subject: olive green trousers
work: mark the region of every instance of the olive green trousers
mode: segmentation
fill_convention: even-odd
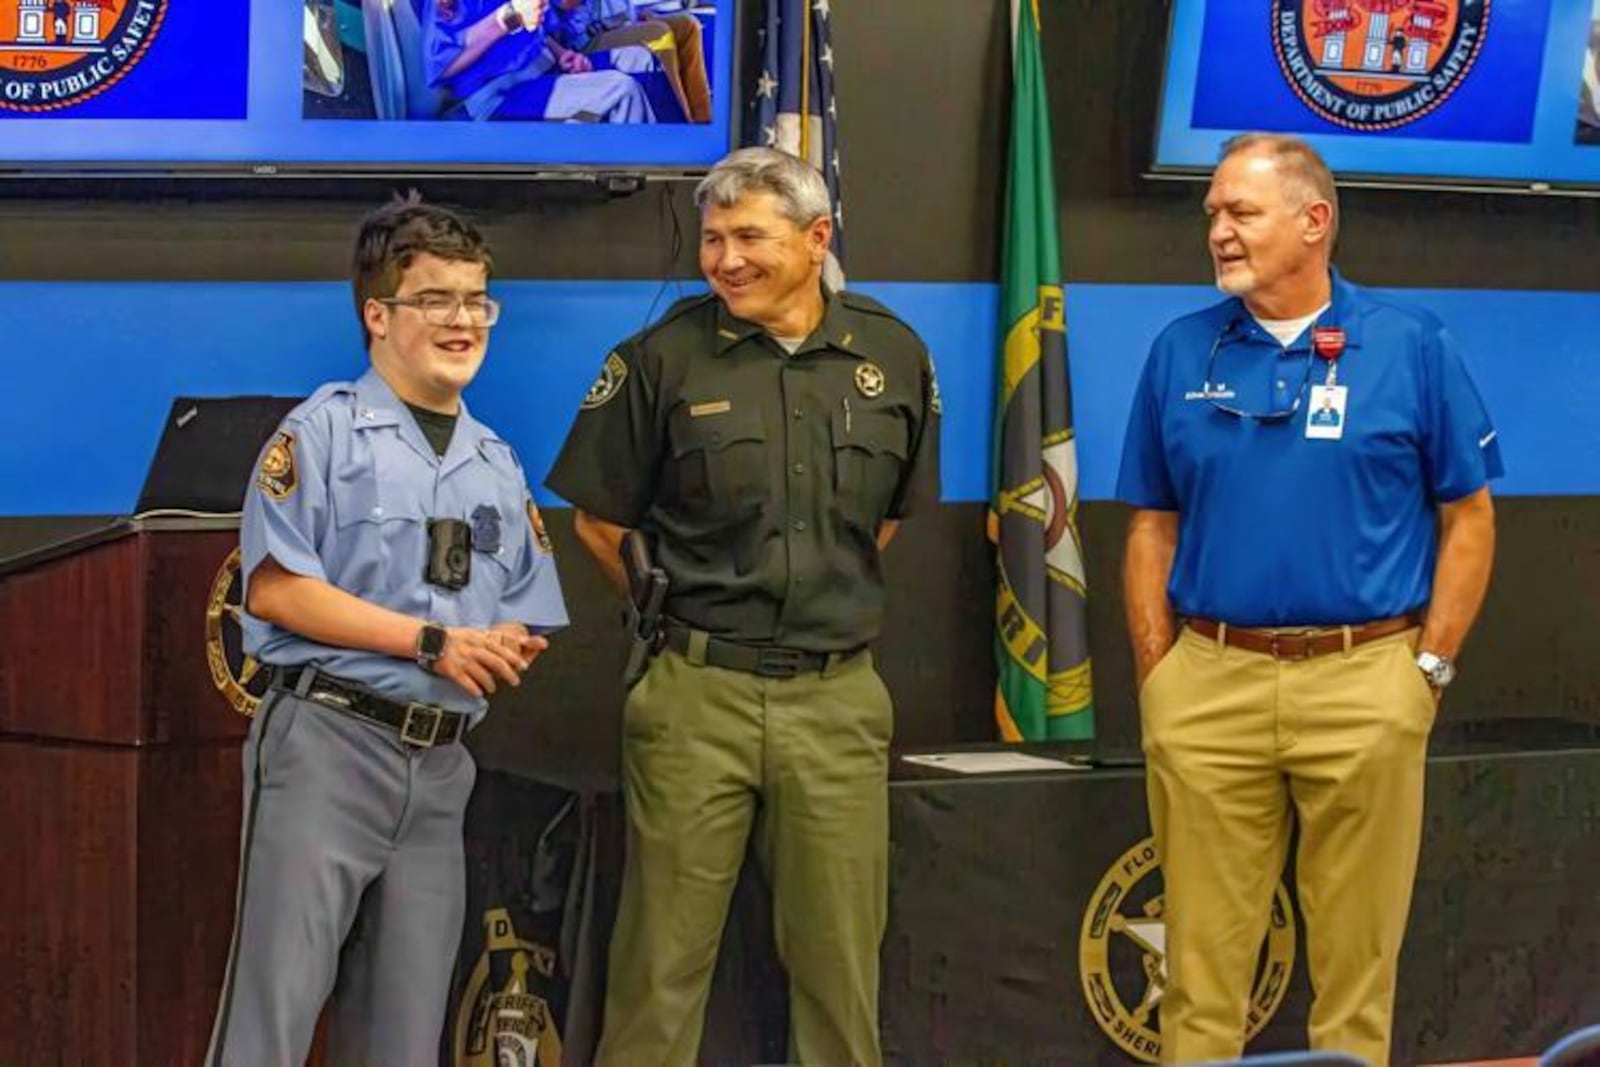
[[[619,913],[611,945],[604,1031],[596,1061],[603,1067],[673,1067],[695,1063],[710,984],[729,901],[751,840],[771,888],[776,950],[790,978],[790,1061],[808,1065],[878,1065],[881,1061],[878,1025],[879,950],[885,926],[887,886],[887,759],[892,730],[892,702],[867,652],[829,663],[827,669],[778,680],[704,665],[669,650],[656,658],[625,704],[622,769],[627,821],[627,853]]]

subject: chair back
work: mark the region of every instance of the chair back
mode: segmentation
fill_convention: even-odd
[[[1539,1061],[1539,1067],[1600,1067],[1600,1025],[1593,1025],[1578,1030],[1560,1039],[1546,1049]]]
[[[372,91],[377,117],[381,120],[438,118],[443,106],[443,94],[429,86],[423,55],[423,29],[416,0],[362,0],[362,10]]]

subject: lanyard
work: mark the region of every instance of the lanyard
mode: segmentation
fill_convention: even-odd
[[[1338,362],[1344,351],[1346,343],[1345,331],[1340,327],[1315,327],[1312,332],[1312,348],[1316,356],[1326,361],[1327,367],[1324,386],[1331,389],[1337,385],[1338,375]]]

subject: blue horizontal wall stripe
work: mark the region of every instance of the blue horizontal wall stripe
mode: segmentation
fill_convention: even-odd
[[[0,283],[4,375],[13,401],[11,430],[0,449],[0,515],[118,513],[132,507],[171,397],[177,395],[304,394],[326,379],[358,374],[365,363],[347,285],[334,283]],[[1457,332],[1501,434],[1509,474],[1497,489],[1506,494],[1600,494],[1600,423],[1591,410],[1600,396],[1600,365],[1594,337],[1600,318],[1600,294],[1409,290],[1404,298],[1437,311]],[[500,283],[509,310],[494,336],[488,363],[467,397],[475,412],[511,439],[535,479],[547,468],[608,347],[688,287],[593,281]],[[1068,326],[1084,499],[1111,496],[1129,399],[1149,342],[1168,319],[1216,299],[1208,287],[1069,285]],[[917,328],[935,353],[945,404],[944,497],[948,502],[986,499],[999,291],[988,283],[866,283],[858,287],[893,307]]]

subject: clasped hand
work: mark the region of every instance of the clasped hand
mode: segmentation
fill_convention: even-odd
[[[522,675],[548,646],[547,638],[507,629],[479,629],[467,627],[448,627],[444,650],[434,666],[435,673],[452,681],[474,696],[485,696],[495,693],[499,684],[520,685]]]

